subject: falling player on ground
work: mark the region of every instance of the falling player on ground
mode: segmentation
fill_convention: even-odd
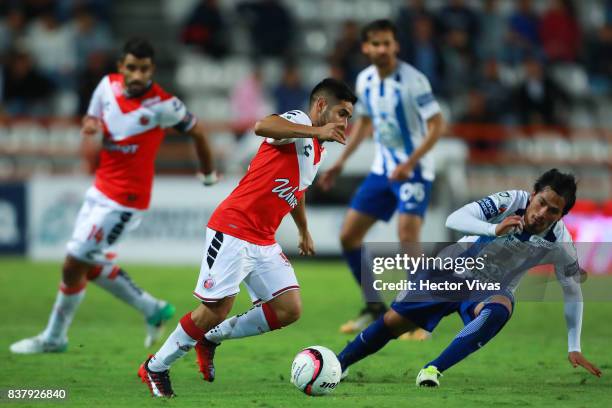
[[[386,305],[371,292],[366,293],[364,288],[369,286],[371,275],[362,274],[362,244],[367,233],[378,220],[387,221],[398,211],[398,236],[401,243],[414,243],[419,241],[421,225],[429,202],[434,173],[434,165],[429,152],[441,135],[444,124],[443,118],[428,81],[424,75],[409,64],[397,59],[399,47],[396,37],[396,27],[388,20],[377,20],[365,26],[362,32],[362,50],[373,64],[361,72],[357,78],[356,89],[359,101],[355,109],[356,121],[351,131],[347,146],[341,156],[331,168],[322,174],[319,184],[325,189],[331,188],[336,178],[341,172],[344,164],[364,139],[373,131],[376,144],[375,157],[370,173],[356,192],[345,218],[340,236],[343,255],[354,277],[361,287],[367,303],[357,318],[344,323],[339,330],[344,333],[357,333],[386,311]]]
[[[195,310],[184,315],[177,327],[157,353],[142,364],[138,373],[153,395],[159,397],[174,396],[168,371],[173,363],[195,346],[200,370],[206,381],[213,381],[215,376],[213,359],[216,347],[224,340],[259,335],[291,324],[299,318],[301,311],[301,301],[299,287],[292,267],[275,238],[275,233],[285,214],[290,213],[298,229],[300,255],[314,255],[313,241],[308,230],[305,209],[305,191],[311,185],[325,153],[322,142],[333,141],[345,144],[345,129],[357,99],[347,85],[334,79],[325,79],[311,91],[309,114],[297,110],[264,118],[255,125],[255,133],[266,138],[251,163],[246,174],[233,191],[217,208],[209,220],[205,244],[205,253],[196,287],[193,294],[201,303]],[[246,312],[226,319],[231,307],[243,281],[255,306]]]
[[[94,91],[87,114],[83,119],[82,134],[87,140],[102,131],[103,139],[94,185],[88,190],[77,218],[72,236],[68,244],[59,290],[46,329],[39,335],[16,342],[9,347],[12,352],[22,354],[65,351],[68,343],[67,332],[78,306],[84,298],[87,282],[91,281],[137,310],[144,316],[146,323],[145,347],[150,347],[161,335],[162,324],[174,314],[174,306],[156,298],[136,285],[122,268],[115,264],[109,252],[128,231],[137,227],[145,210],[149,205],[154,174],[154,160],[165,133],[164,129],[172,127],[191,136],[194,140],[201,167],[201,176],[205,184],[213,184],[216,178],[212,165],[212,155],[202,124],[190,113],[179,99],[166,92],[152,80],[154,69],[154,49],[146,40],[132,39],[125,44],[118,66],[119,73],[105,76]]]
[[[600,376],[602,372],[582,355],[580,341],[583,308],[581,287],[579,282],[580,274],[576,252],[570,235],[561,218],[570,211],[575,202],[576,186],[574,176],[553,169],[543,174],[536,182],[532,193],[516,190],[497,193],[466,205],[450,215],[445,223],[448,227],[466,234],[460,241],[474,243],[473,247],[485,251],[490,247],[502,250],[503,255],[496,256],[495,261],[480,271],[473,271],[473,276],[489,282],[500,282],[499,272],[509,273],[507,286],[481,302],[472,300],[440,302],[408,302],[409,292],[399,296],[387,312],[358,335],[338,356],[343,369],[343,376],[347,375],[349,366],[378,351],[390,341],[407,331],[419,327],[430,332],[434,330],[442,318],[455,312],[459,313],[465,325],[450,344],[438,357],[426,364],[417,376],[416,383],[420,386],[438,386],[440,374],[482,347],[500,332],[512,315],[515,304],[513,294],[520,280],[532,265],[554,262],[556,275],[564,293],[564,309],[568,332],[568,360],[575,367],[580,365],[596,376]],[[537,258],[543,254],[551,258]]]

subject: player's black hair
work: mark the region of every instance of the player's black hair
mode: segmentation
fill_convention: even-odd
[[[397,28],[395,24],[391,20],[387,19],[379,19],[369,23],[362,28],[361,35],[361,41],[364,43],[369,40],[369,34],[373,32],[382,31],[388,31],[392,32],[394,38],[397,39]]]
[[[562,214],[565,215],[571,210],[575,203],[576,199],[577,184],[574,175],[567,173],[561,173],[558,169],[554,168],[549,170],[540,176],[536,181],[533,188],[534,192],[537,193],[542,191],[547,187],[548,187],[565,199],[565,206]]]
[[[123,48],[121,57],[122,59],[129,54],[134,56],[139,59],[149,58],[154,62],[155,55],[155,51],[151,43],[147,40],[143,38],[137,37],[133,37],[126,42]]]
[[[333,97],[339,101],[347,101],[355,104],[357,100],[357,97],[348,85],[343,81],[332,78],[325,78],[313,88],[312,92],[311,92],[309,101],[310,107],[315,102],[317,98],[324,95]]]

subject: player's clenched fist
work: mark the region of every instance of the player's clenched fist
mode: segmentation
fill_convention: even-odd
[[[345,125],[340,123],[327,123],[326,125],[319,127],[319,132],[317,136],[319,140],[324,141],[334,141],[338,142],[342,144],[346,144],[345,129]]]
[[[509,234],[520,233],[522,232],[524,224],[523,217],[516,215],[512,215],[514,216],[509,216],[496,226],[495,232],[497,236],[501,236]]]

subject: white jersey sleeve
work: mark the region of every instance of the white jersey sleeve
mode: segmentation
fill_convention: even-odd
[[[580,281],[581,279],[581,270],[578,262],[578,258],[576,249],[569,232],[562,221],[559,221],[554,229],[554,233],[557,238],[557,245],[555,253],[551,254],[554,258],[553,262],[557,279],[562,288],[564,297],[564,312],[568,333],[568,350],[569,352],[582,350],[580,342],[583,311],[583,301]]]
[[[413,84],[412,90],[414,103],[421,118],[426,121],[436,114],[440,112],[440,107],[434,96],[429,82],[425,75],[419,72],[416,76],[416,80]]]
[[[107,80],[108,82],[108,78],[106,75],[99,83],[95,89],[90,100],[89,107],[88,105],[87,115],[102,119],[103,111],[103,96],[104,92],[103,88]]]
[[[158,116],[158,123],[160,127],[165,128],[175,127],[177,130],[185,132],[191,130],[198,120],[189,112],[183,102],[178,98],[173,96],[173,97],[166,100],[155,105],[155,109]]]
[[[357,101],[354,106],[353,114],[356,119],[363,116],[370,117],[371,113],[368,108],[366,104],[367,99],[364,93],[365,91],[365,84],[367,80],[367,72],[372,68],[368,68],[360,73],[357,77],[355,89],[357,98],[358,97]]]
[[[496,236],[495,231],[497,224],[510,214],[514,213],[522,204],[526,203],[528,196],[527,192],[515,190],[499,192],[474,202],[467,204],[449,215],[446,221],[446,226],[452,229],[469,235],[488,236]]]
[[[302,111],[298,110],[292,110],[279,115],[280,117],[293,123],[299,124],[301,125],[312,126],[312,123],[308,115]],[[297,140],[294,138],[289,138],[280,140],[272,138],[266,138],[265,141],[266,143],[274,145],[281,145],[293,143]]]

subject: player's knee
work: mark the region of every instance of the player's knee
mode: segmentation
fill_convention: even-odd
[[[297,321],[301,316],[302,311],[302,307],[300,302],[293,302],[284,305],[278,308],[275,311],[279,322],[283,327],[291,324]]]
[[[340,240],[342,248],[346,250],[355,249],[361,246],[361,239],[358,237],[348,229],[344,228],[341,232],[340,236]]]
[[[70,258],[64,262],[62,269],[62,282],[68,287],[72,287],[82,285],[86,280],[86,276],[89,269],[89,266],[83,264],[78,262],[75,262]]]
[[[392,309],[385,313],[383,317],[383,321],[385,325],[389,331],[394,337],[398,337],[404,333],[411,330],[415,329],[416,327],[412,322],[400,315]]]
[[[502,303],[492,302],[494,303],[489,303],[484,306],[483,310],[489,310],[489,318],[493,319],[494,321],[505,322],[509,319],[511,311],[508,306]]]

